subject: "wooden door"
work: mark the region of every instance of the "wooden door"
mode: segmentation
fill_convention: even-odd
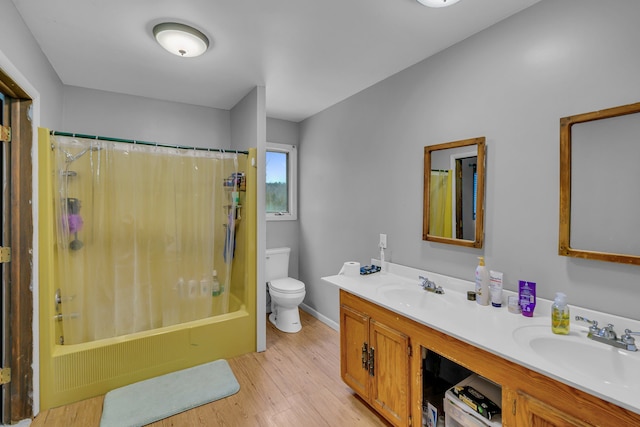
[[[409,426],[410,406],[409,383],[410,378],[409,369],[410,342],[408,336],[374,319],[370,319],[370,352],[372,356],[374,368],[372,377],[370,375],[371,389],[370,399],[373,407],[386,418],[396,426]]]
[[[541,427],[590,427],[593,425],[567,414],[556,408],[550,405],[532,397],[522,392],[517,392],[516,417],[516,426]]]
[[[10,323],[9,312],[10,312],[9,275],[8,265],[0,264],[0,276],[1,296],[0,301],[1,317],[0,321],[1,341],[1,356],[0,365],[1,369],[10,368],[11,360],[11,340],[9,327]],[[9,109],[5,101],[5,97],[4,93],[0,92],[0,145],[0,179],[3,183],[7,181],[7,175],[9,171],[7,167],[8,155],[8,144],[3,141],[8,138],[9,129]],[[0,209],[1,213],[0,224],[0,246],[3,246],[8,239],[8,232],[10,231],[6,225],[9,218],[8,211],[9,202],[5,184],[0,199]],[[0,424],[10,423],[10,406],[11,402],[10,389],[10,384],[4,384],[4,380],[0,392],[1,397],[0,408]]]
[[[363,398],[368,399],[369,395],[368,388],[368,358],[369,344],[368,340],[369,334],[369,317],[345,305],[341,305],[340,312],[340,328],[341,376],[344,382]]]
[[[5,127],[0,131],[1,149],[0,161],[2,172],[3,189],[2,223],[0,237],[0,246],[10,247],[10,261],[2,265],[1,277],[3,282],[2,299],[3,310],[8,310],[3,319],[2,330],[3,368],[10,368],[9,383],[2,385],[2,406],[0,423],[6,424],[33,417],[33,304],[32,281],[33,249],[32,184],[32,145],[33,137],[31,117],[32,102],[28,95],[0,68],[0,91],[3,95],[2,122]]]

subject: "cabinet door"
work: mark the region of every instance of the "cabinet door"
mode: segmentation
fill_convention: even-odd
[[[520,391],[517,393],[516,426],[543,427],[592,427],[592,425],[565,413],[558,409],[528,395]]]
[[[340,314],[340,326],[341,376],[343,381],[362,397],[366,399],[369,399],[368,386],[368,357],[369,345],[368,341],[369,333],[369,317],[347,306],[341,305]]]
[[[371,378],[371,396],[370,400],[373,407],[395,425],[400,426],[409,426],[410,405],[409,398],[409,382],[410,378],[409,371],[409,337],[371,318],[370,323],[370,353],[373,357],[374,369]]]

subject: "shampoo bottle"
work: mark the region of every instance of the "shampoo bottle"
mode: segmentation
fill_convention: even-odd
[[[213,297],[216,297],[220,295],[222,290],[221,287],[220,283],[218,279],[217,272],[218,271],[214,270],[213,271],[212,277],[213,276],[211,288]]]
[[[562,334],[564,335],[569,334],[570,328],[570,311],[566,299],[566,295],[561,292],[557,292],[554,302],[551,309],[551,314],[552,332],[556,334]]]
[[[485,266],[484,257],[478,257],[479,261],[479,264],[476,269],[475,274],[475,280],[476,302],[480,305],[485,306],[489,305],[490,298],[489,285],[489,275],[487,270]]]
[[[212,277],[211,291],[212,299],[212,306],[211,310],[213,315],[222,314],[222,298],[219,297],[222,293],[222,287],[219,281],[216,270],[213,270]]]

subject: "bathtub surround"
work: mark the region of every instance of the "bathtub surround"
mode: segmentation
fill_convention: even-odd
[[[246,290],[241,280],[233,284],[234,297],[241,297],[238,303],[230,304],[236,235],[242,220],[243,200],[246,192],[245,172],[247,155],[190,148],[157,146],[142,142],[127,143],[101,137],[62,136],[54,133],[51,138],[54,159],[55,219],[58,279],[55,286],[58,292],[56,310],[60,323],[59,344],[71,345],[140,332],[228,313],[232,304],[236,310],[245,303]],[[217,292],[212,292],[214,271],[222,284]]]
[[[233,395],[239,391],[240,386],[226,360],[218,360],[209,363],[174,372],[136,383],[108,392],[105,397],[100,427],[130,427],[146,425],[196,407]]]
[[[59,286],[57,255],[66,250],[71,257],[66,263],[80,262],[92,246],[100,242],[100,231],[87,232],[90,222],[96,221],[113,206],[92,206],[93,197],[76,197],[86,202],[78,210],[84,217],[83,229],[77,235],[85,244],[80,250],[68,250],[69,240],[76,240],[68,233],[57,245],[54,235],[54,202],[59,195],[48,177],[56,175],[49,133],[46,129],[40,129],[39,168],[40,233],[40,324],[41,410],[105,393],[115,388],[196,365],[253,351],[256,347],[255,264],[256,168],[246,167],[256,157],[256,150],[252,148],[234,171],[246,170],[246,192],[239,191],[242,208],[242,220],[234,219],[238,224],[232,274],[228,277],[222,262],[229,218],[228,203],[219,215],[213,217],[212,229],[201,234],[182,223],[182,231],[191,238],[183,241],[184,235],[171,235],[176,230],[159,225],[163,217],[170,217],[179,212],[187,192],[206,200],[206,184],[192,185],[176,193],[176,202],[173,209],[162,208],[162,196],[155,191],[144,191],[132,198],[126,212],[124,227],[117,232],[112,224],[107,227],[117,239],[98,244],[106,249],[117,240],[123,243],[133,238],[132,234],[160,238],[158,242],[139,246],[167,250],[167,255],[182,248],[200,252],[210,259],[207,271],[216,265],[225,291],[219,296],[211,296],[210,301],[221,299],[222,306],[200,306],[196,297],[196,307],[209,309],[214,316],[189,317],[194,311],[181,304],[193,302],[187,293],[185,301],[180,298],[180,289],[173,276],[162,269],[171,265],[171,260],[163,255],[164,263],[140,270],[150,274],[161,272],[160,277],[137,276],[142,287],[128,286],[129,290],[150,290],[155,283],[163,286],[150,303],[167,302],[166,308],[153,308],[138,324],[134,315],[119,313],[100,323],[100,310],[110,311],[106,304],[111,298],[107,298],[96,308],[68,309],[80,298],[82,289],[62,294],[59,313],[54,307],[55,293]],[[171,175],[152,177],[159,183],[171,176],[172,185],[164,183],[162,191],[187,183],[188,176],[204,169],[204,164],[195,163],[185,169],[180,177]],[[230,170],[213,179],[221,198],[232,197],[235,191],[227,192],[227,181],[237,179]],[[175,267],[191,274],[198,269],[195,257],[188,252],[175,262]],[[94,341],[85,342],[89,332],[100,330],[89,326],[88,318],[93,318],[95,325],[104,324],[119,336],[108,338],[103,335],[93,335]],[[122,268],[107,268],[102,277],[86,279],[94,286],[87,289],[86,293],[96,292],[102,280],[108,285],[110,274],[125,272]],[[153,208],[154,215],[129,231],[135,210],[146,210],[145,206]],[[150,258],[145,254],[119,256],[127,251],[123,247],[101,261],[113,256],[111,267],[136,257]],[[76,180],[88,172],[78,162],[92,163],[90,157],[77,157],[68,170],[77,170],[77,175],[68,179]],[[200,279],[185,277],[186,290],[200,297],[203,287]],[[78,343],[61,345],[60,337],[81,325]],[[213,251],[191,244],[206,241],[215,235]],[[126,194],[132,185],[128,181],[118,184],[119,192]],[[88,151],[83,156],[106,156],[106,150]],[[198,213],[188,210],[184,221],[195,221]],[[69,158],[74,159],[82,150],[68,149]],[[112,278],[117,287],[123,284],[116,279],[125,277],[121,274]],[[135,146],[131,145],[126,152],[133,158]],[[126,177],[126,168],[120,168],[119,173]],[[53,320],[61,313],[63,322]],[[187,150],[182,154],[193,155],[193,150]],[[68,191],[81,190],[70,185]],[[99,263],[94,263],[93,269],[98,270]],[[101,161],[93,158],[94,166]],[[134,207],[141,201],[143,206]]]

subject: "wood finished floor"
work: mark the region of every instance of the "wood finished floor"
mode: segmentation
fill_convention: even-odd
[[[241,427],[266,426],[270,427],[371,426],[391,426],[372,410],[341,381],[339,369],[339,333],[301,310],[302,331],[295,334],[282,333],[267,321],[267,348],[265,352],[242,355],[228,361],[240,385],[240,391],[233,396],[204,405],[148,425],[154,427],[220,426]],[[65,406],[44,411],[36,416],[31,427],[99,427],[104,395]]]

